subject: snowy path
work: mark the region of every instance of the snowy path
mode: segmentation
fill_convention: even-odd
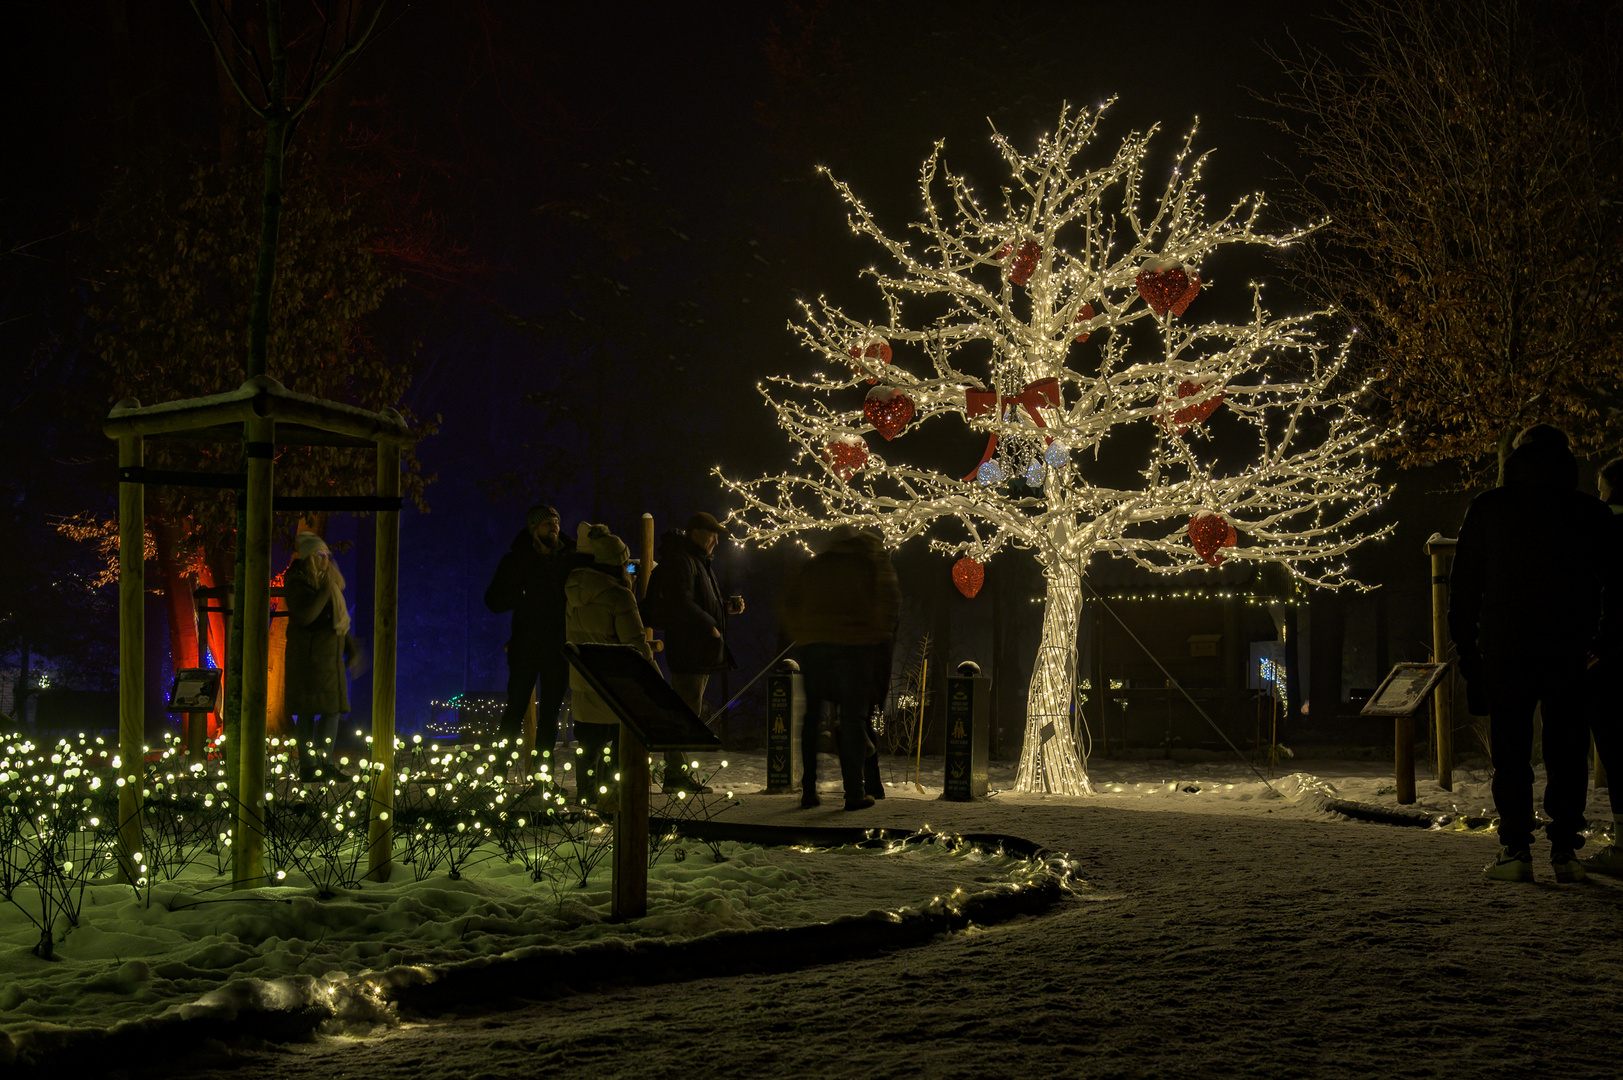
[[[1615,1078],[1623,1067],[1614,1037],[1623,990],[1623,886],[1611,880],[1557,888],[1543,865],[1535,886],[1490,885],[1478,873],[1495,848],[1491,834],[1453,834],[1348,821],[1300,805],[1156,800],[1049,800],[1001,796],[977,806],[892,797],[864,816],[864,823],[1010,832],[1073,854],[1089,887],[1053,914],[960,935],[880,958],[779,974],[605,990],[522,1007],[417,1023],[367,1039],[335,1038],[162,1072],[166,1075],[390,1080],[548,1075],[589,1077],[736,1076],[918,1077],[1263,1075],[1282,1077],[1410,1076]],[[790,799],[748,798],[739,816],[759,822],[850,823],[851,814],[793,809]]]

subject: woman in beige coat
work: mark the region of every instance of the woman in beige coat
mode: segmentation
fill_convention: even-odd
[[[565,618],[566,640],[571,643],[619,644],[635,649],[652,664],[652,656],[627,570],[630,551],[621,539],[611,534],[606,526],[581,524],[576,549],[593,554],[594,565],[574,569],[565,582]],[[619,719],[602,697],[586,683],[580,672],[572,668],[570,675],[573,720],[577,740],[583,751],[583,769],[577,777],[577,793],[582,802],[592,803],[611,792]],[[605,749],[610,759],[605,767]]]

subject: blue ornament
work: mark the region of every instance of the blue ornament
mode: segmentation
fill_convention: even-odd
[[[1069,449],[1063,444],[1056,441],[1047,446],[1044,452],[1044,457],[1051,468],[1058,469],[1062,468],[1069,463]]]
[[[996,460],[988,460],[980,465],[977,471],[977,478],[982,485],[992,486],[1001,482],[1007,477],[1003,468]]]
[[[1024,471],[1023,475],[1026,483],[1032,487],[1038,487],[1042,485],[1046,469],[1043,461],[1040,457],[1033,459]]]

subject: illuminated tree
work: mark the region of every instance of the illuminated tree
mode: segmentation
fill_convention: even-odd
[[[865,321],[822,299],[790,327],[822,363],[811,378],[773,377],[760,386],[796,450],[794,471],[747,481],[720,479],[745,505],[735,516],[755,541],[847,524],[878,529],[891,547],[931,531],[931,548],[961,557],[953,575],[971,593],[986,560],[1007,546],[1030,550],[1046,581],[1041,641],[1030,689],[1017,790],[1081,793],[1091,789],[1069,724],[1075,689],[1076,637],[1086,563],[1095,554],[1110,554],[1164,575],[1232,559],[1281,564],[1299,580],[1331,586],[1345,581],[1344,553],[1372,534],[1355,524],[1380,501],[1370,453],[1377,441],[1354,408],[1362,388],[1340,379],[1347,348],[1326,350],[1313,334],[1314,315],[1275,317],[1252,285],[1248,316],[1236,323],[1187,321],[1207,258],[1227,246],[1280,247],[1303,235],[1260,233],[1261,195],[1251,195],[1209,219],[1198,186],[1205,160],[1186,138],[1160,196],[1148,201],[1140,192],[1153,130],[1128,135],[1111,159],[1090,166],[1080,160],[1096,134],[1104,109],[1062,113],[1056,130],[1024,154],[994,130],[993,141],[1012,173],[997,210],[984,209],[966,180],[944,169],[940,143],[920,170],[924,219],[913,226],[922,243],[893,240],[843,182],[834,185],[849,207],[851,228],[881,246],[891,268],[869,270],[883,300],[883,317]],[[927,423],[966,420],[987,442],[982,462],[967,473],[887,460],[870,432],[889,442]]]

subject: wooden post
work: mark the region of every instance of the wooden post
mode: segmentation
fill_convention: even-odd
[[[398,598],[399,512],[394,509],[379,509],[376,517],[372,718],[372,791],[369,830],[368,878],[375,881],[386,881],[392,872],[392,837],[393,819]],[[396,500],[400,494],[400,448],[392,442],[377,443],[377,496]]]
[[[650,773],[647,750],[629,725],[621,724],[619,740],[619,806],[614,825],[614,847],[612,857],[612,918],[622,920],[641,917],[647,913],[647,883],[649,852],[649,795]]]
[[[651,514],[644,512],[639,523],[639,542],[640,552],[637,578],[634,584],[637,597],[641,600],[646,598],[651,574],[655,566],[655,520]],[[655,640],[653,627],[645,627],[644,632],[645,638],[650,644],[652,651],[658,652],[663,650],[664,642]]]
[[[144,751],[145,600],[144,579],[144,491],[142,483],[124,477],[124,471],[143,467],[143,438],[137,434],[118,438],[121,479],[119,486],[119,596],[120,600],[119,749],[118,777],[122,782],[118,792],[119,882],[133,884],[142,876],[134,856],[144,850],[141,789]]]
[[[523,721],[523,734],[519,760],[523,775],[527,777],[531,775],[533,765],[538,724],[537,715],[536,690],[532,685]]]
[[[247,442],[246,535],[237,539],[245,548],[244,609],[241,613],[243,642],[242,711],[239,731],[237,827],[233,839],[233,889],[257,888],[264,879],[264,815],[270,602],[270,552],[272,517],[274,420],[254,419],[246,422]]]
[[[1416,800],[1414,761],[1414,721],[1412,717],[1400,717],[1395,719],[1395,740],[1394,761],[1397,802],[1404,805],[1413,804]]]
[[[1434,534],[1425,545],[1431,560],[1433,655],[1434,663],[1448,662],[1450,637],[1447,625],[1448,591],[1448,576],[1456,542]],[[1445,790],[1452,790],[1454,695],[1453,691],[1454,673],[1452,669],[1438,684],[1433,693],[1432,705],[1435,721],[1436,782]]]

